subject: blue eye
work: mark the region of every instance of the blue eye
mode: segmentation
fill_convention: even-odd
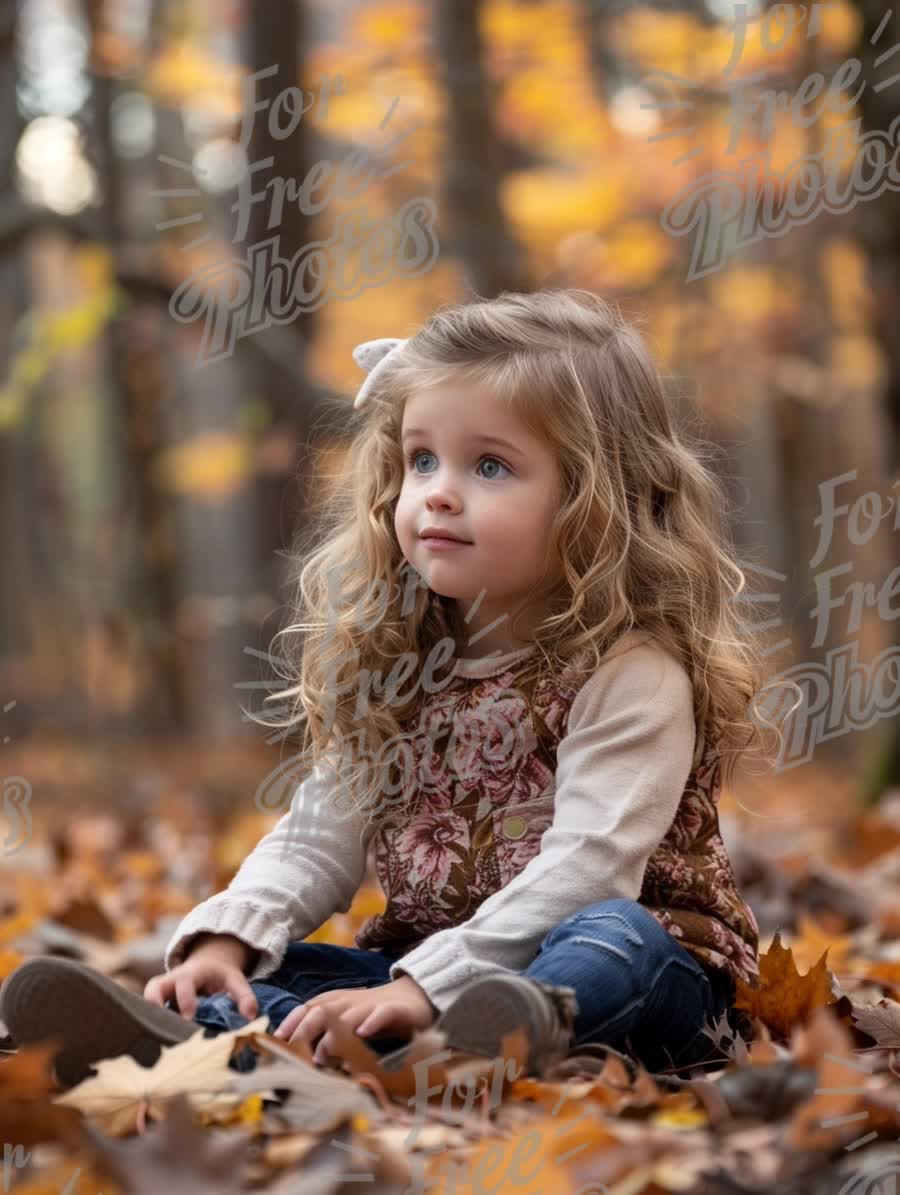
[[[505,465],[495,457],[490,456],[482,457],[482,461],[486,460],[491,461],[500,466],[501,469],[507,469],[507,466]],[[490,479],[495,479],[493,478],[487,478]]]
[[[417,460],[421,455],[429,456],[433,454],[426,451],[420,450],[414,450],[406,455],[407,462],[414,468]]]
[[[427,450],[419,450],[418,449],[410,451],[406,456],[407,462],[415,469],[417,460],[422,456],[433,456],[434,454]],[[484,461],[489,461],[493,462],[508,472],[512,472],[498,457],[487,455],[481,458],[479,464]],[[497,476],[488,476],[486,480],[494,480]]]

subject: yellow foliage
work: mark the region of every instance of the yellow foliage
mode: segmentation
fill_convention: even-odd
[[[23,416],[29,391],[46,375],[58,354],[68,349],[76,349],[90,343],[97,338],[106,322],[117,314],[125,301],[123,293],[108,281],[111,276],[108,258],[104,261],[104,252],[85,250],[76,257],[76,265],[82,269],[90,294],[87,299],[71,307],[48,313],[35,312],[31,317],[31,340],[13,360],[7,384],[0,390],[0,429],[16,425]]]
[[[833,0],[833,2],[822,6],[819,13],[820,31],[819,37],[828,50],[836,54],[850,53],[857,44],[861,30],[861,17],[856,8],[845,0]]]
[[[21,913],[15,916],[8,917],[0,921],[0,943],[11,942],[16,938],[29,931],[37,918],[32,914]]]
[[[145,77],[146,88],[157,98],[179,105],[189,100],[226,117],[239,117],[242,105],[241,82],[245,73],[243,69],[205,54],[196,44],[187,42],[168,42],[148,68]],[[284,80],[285,87],[294,80]]]
[[[866,278],[866,258],[859,245],[845,237],[831,237],[826,241],[821,254],[821,272],[826,284],[831,313],[836,325],[843,328],[858,328],[867,318],[871,300]]]
[[[690,15],[679,13],[663,13],[656,10],[637,8],[626,13],[617,21],[613,31],[613,45],[627,59],[636,60],[649,71],[656,68],[698,81],[701,58],[711,66],[711,51],[720,52],[721,34],[713,34]],[[720,62],[717,68],[720,72],[726,63]]]
[[[581,229],[606,227],[624,210],[627,192],[618,172],[610,166],[601,173],[590,174],[567,172],[551,167],[512,174],[503,183],[502,201],[509,218],[515,229],[535,247],[553,247],[562,235]]]
[[[112,256],[104,246],[97,244],[90,244],[76,250],[74,254],[75,264],[88,291],[107,291],[114,283]]]
[[[722,316],[740,322],[752,323],[779,314],[790,314],[804,299],[802,284],[786,275],[776,273],[768,266],[736,266],[712,275],[709,280],[712,303]]]
[[[381,889],[368,886],[357,890],[348,913],[335,913],[319,927],[308,935],[304,940],[311,943],[327,943],[353,947],[355,935],[366,919],[384,912],[386,905],[386,899]]]
[[[620,17],[613,29],[614,46],[626,60],[637,60],[647,71],[660,70],[677,74],[697,82],[713,84],[724,79],[723,73],[735,51],[735,32],[724,25],[705,27],[688,15],[677,13],[668,14],[637,8]],[[762,40],[762,22],[758,18],[747,22],[745,42],[736,66],[732,68],[736,78],[798,60],[804,52],[807,24],[799,19],[799,10],[795,8],[798,18],[794,32],[775,50],[767,49]],[[839,54],[850,52],[859,39],[860,20],[854,8],[844,0],[820,4],[818,13],[819,31],[815,38],[819,54]],[[783,10],[779,17],[770,17],[768,42],[777,45],[785,28]],[[678,98],[691,98],[688,92]]]
[[[527,140],[534,146],[543,145],[558,158],[597,156],[610,142],[609,124],[605,109],[598,106],[582,71],[572,67],[560,72],[550,71],[542,64],[517,70],[505,84],[496,119],[499,128],[509,135]]]
[[[339,303],[326,303],[320,308],[318,333],[310,349],[307,366],[314,381],[343,392],[350,398],[356,392],[365,375],[353,359],[352,350],[358,343],[387,335],[401,337],[411,335],[436,306],[444,302],[457,300],[465,287],[462,264],[455,256],[438,260],[427,273],[418,277],[396,278],[376,289],[364,291],[354,299]]]
[[[203,433],[162,453],[156,464],[154,472],[159,485],[170,490],[210,502],[220,501],[236,493],[252,474],[255,460],[255,449],[252,439],[223,430]]]
[[[523,5],[515,0],[489,0],[482,10],[480,27],[482,35],[487,43],[494,42],[508,50],[524,53],[543,54],[548,44],[571,39],[574,33],[571,9],[566,5],[561,5],[554,0],[538,3]]]
[[[833,970],[843,971],[846,967],[848,956],[853,946],[852,937],[848,935],[836,935],[826,930],[812,917],[801,911],[797,916],[799,935],[790,943],[791,951],[798,967],[802,967],[808,971],[812,969],[825,951],[829,951],[829,963]]]
[[[670,1129],[691,1131],[702,1128],[710,1123],[706,1109],[698,1104],[694,1096],[684,1091],[675,1096],[659,1111],[650,1116],[649,1121],[656,1126]]]
[[[630,220],[618,225],[608,240],[608,263],[622,282],[635,286],[648,285],[654,281],[669,261],[672,254],[672,243],[655,221],[645,220]]]
[[[420,5],[395,1],[394,3],[368,7],[358,13],[352,22],[351,39],[357,39],[378,49],[404,51],[410,43],[423,36],[425,15]]]
[[[862,334],[840,335],[829,343],[829,370],[838,384],[856,390],[878,390],[885,386],[888,368],[883,351],[875,340]]]

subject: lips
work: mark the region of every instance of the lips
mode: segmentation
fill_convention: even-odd
[[[420,534],[420,538],[427,539],[435,539],[448,540],[453,542],[464,543],[468,542],[448,531],[437,528],[426,528]]]

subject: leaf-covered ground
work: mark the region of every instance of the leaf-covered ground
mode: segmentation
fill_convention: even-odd
[[[272,1040],[263,1016],[234,1033],[205,1038],[202,1030],[146,1068],[126,1056],[99,1062],[96,1076],[65,1092],[52,1080],[50,1045],[16,1051],[0,1024],[0,1140],[3,1144],[3,1189],[23,1195],[161,1195],[243,1192],[446,1192],[501,1195],[767,1191],[845,1195],[853,1191],[894,1190],[900,1167],[900,995],[900,794],[862,817],[832,774],[806,769],[802,780],[780,778],[723,800],[720,821],[738,878],[761,926],[761,984],[739,991],[738,1005],[751,1020],[752,1040],[736,1037],[726,1019],[708,1029],[719,1059],[702,1067],[651,1074],[614,1049],[581,1046],[538,1079],[522,1077],[526,1042],[514,1033],[498,1060],[444,1053],[437,1029],[419,1035],[405,1064],[392,1070],[359,1038],[330,1018],[341,1047],[329,1066],[316,1068],[306,1047]],[[4,857],[0,888],[0,978],[29,956],[49,953],[78,958],[137,992],[162,968],[162,951],[180,917],[208,893],[224,888],[240,861],[277,819],[254,809],[252,795],[272,760],[255,749],[131,748],[97,754],[45,747],[20,751],[13,770],[33,784],[33,829],[27,844]],[[355,928],[384,901],[371,870],[349,914],[332,917],[312,938],[352,946]],[[248,1043],[260,1056],[256,1071],[240,1075],[226,1063]]]

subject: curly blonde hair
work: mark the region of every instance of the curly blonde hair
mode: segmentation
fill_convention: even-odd
[[[400,433],[405,403],[417,390],[451,380],[486,385],[556,451],[566,492],[553,526],[547,556],[562,562],[562,576],[542,579],[529,598],[549,594],[551,611],[535,632],[532,678],[555,674],[578,655],[591,668],[631,628],[648,633],[684,666],[692,680],[697,736],[695,767],[710,733],[716,737],[725,780],[761,731],[747,710],[763,679],[762,650],[737,598],[747,585],[726,535],[727,505],[725,488],[703,458],[709,445],[689,446],[676,424],[660,377],[638,329],[608,302],[585,290],[547,289],[441,306],[387,363],[357,414],[345,470],[313,510],[314,520],[300,530],[291,554],[294,596],[289,624],[276,635],[290,685],[265,700],[291,703],[287,718],[272,721],[250,714],[259,724],[302,736],[299,771],[336,756],[354,736],[366,735],[359,764],[342,771],[345,784],[369,807],[379,798],[382,781],[366,764],[407,732],[417,705],[415,691],[402,703],[382,680],[408,652],[417,660],[442,640],[458,647],[465,639],[456,603],[431,592],[403,557],[394,529],[394,510],[405,475]],[[359,717],[359,678],[378,693]]]

